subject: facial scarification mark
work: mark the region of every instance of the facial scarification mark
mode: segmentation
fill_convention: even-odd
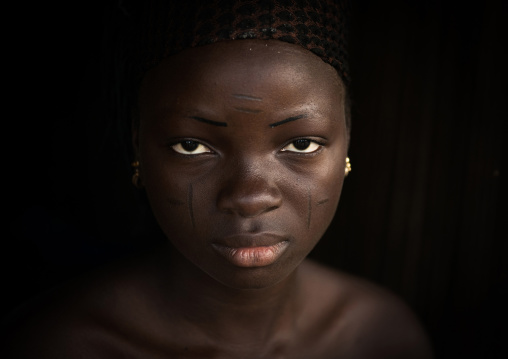
[[[311,191],[309,187],[308,190],[308,209],[307,222],[307,226],[308,230],[310,228],[311,216],[312,205],[311,198]]]
[[[255,114],[257,113],[261,113],[262,111],[263,110],[255,109],[251,109],[240,107],[234,107],[235,110],[242,112]]]
[[[317,201],[317,205],[321,205],[329,201],[329,199],[327,198],[322,200],[318,202]]]
[[[177,199],[172,198],[168,198],[168,202],[172,205],[175,205],[180,206],[185,204],[184,202]]]
[[[190,183],[188,187],[188,205],[191,222],[194,229],[195,227],[195,222],[193,210],[193,187],[191,183]]]
[[[243,94],[235,94],[231,95],[235,98],[240,99],[255,101],[262,101],[262,98],[257,97]]]

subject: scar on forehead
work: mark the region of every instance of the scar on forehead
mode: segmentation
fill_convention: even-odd
[[[235,110],[242,112],[249,113],[253,113],[253,114],[262,112],[262,110],[256,109],[252,109],[240,107],[234,107]]]
[[[235,94],[231,95],[235,98],[240,99],[255,101],[262,101],[262,98],[252,96],[243,94]]]
[[[317,202],[317,205],[321,205],[329,201],[329,199],[327,198],[322,200],[321,200]]]

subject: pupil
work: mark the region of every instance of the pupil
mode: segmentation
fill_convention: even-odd
[[[187,151],[191,152],[195,150],[198,146],[198,144],[196,141],[186,140],[181,143],[182,147]]]
[[[294,147],[299,150],[304,150],[308,148],[310,144],[310,140],[306,139],[298,139],[293,142]]]

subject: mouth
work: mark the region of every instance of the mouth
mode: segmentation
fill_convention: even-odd
[[[250,235],[246,235],[230,236],[216,241],[212,243],[212,247],[218,254],[226,259],[232,264],[238,267],[261,267],[275,263],[289,246],[289,241],[285,238],[280,236],[269,234],[262,234]]]

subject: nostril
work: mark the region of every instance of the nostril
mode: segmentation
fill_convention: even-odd
[[[257,211],[245,210],[245,208],[239,208],[236,210],[231,211],[232,213],[236,213],[242,217],[247,218],[253,218],[265,213],[272,211],[278,208],[278,206],[273,206],[265,208],[260,208]]]
[[[229,213],[233,213],[246,218],[255,217],[259,215],[276,209],[280,207],[282,203],[282,197],[279,190],[274,186],[267,186],[266,185],[261,188],[258,186],[228,186],[219,194],[218,203],[217,203],[219,210]]]
[[[278,206],[273,206],[269,208],[266,208],[268,209],[264,212],[268,212],[276,209],[280,207]]]

